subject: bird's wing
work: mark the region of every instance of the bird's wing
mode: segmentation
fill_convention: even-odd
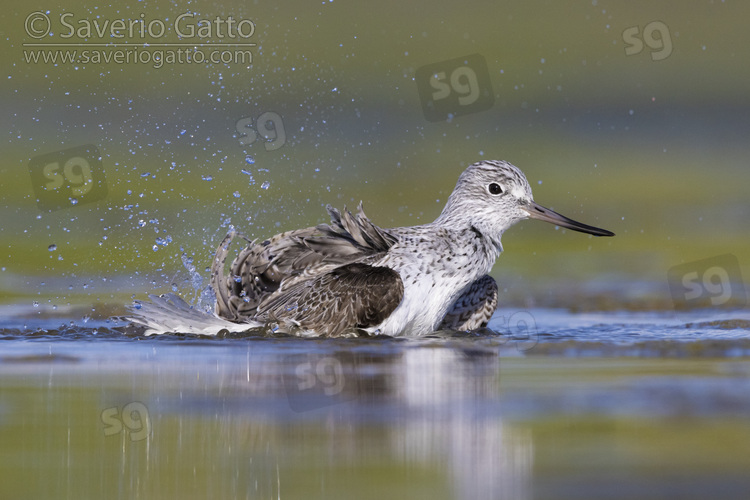
[[[399,274],[390,268],[374,266],[361,263],[351,263],[336,268],[323,274],[299,281],[278,291],[261,302],[256,317],[269,321],[295,324],[305,330],[312,330],[321,335],[338,336],[350,329],[374,327],[380,324],[394,311],[403,298],[404,288]]]
[[[494,279],[487,274],[472,283],[464,293],[453,304],[444,318],[439,328],[461,331],[473,330],[487,325],[497,306],[498,298],[498,286]]]
[[[329,271],[339,266],[364,260],[369,260],[387,251],[397,240],[396,236],[378,227],[367,218],[360,203],[356,217],[346,209],[342,213],[328,205],[327,210],[331,217],[331,224],[322,224],[318,226],[282,233],[262,242],[251,242],[243,249],[232,263],[229,276],[224,277],[224,266],[234,234],[230,233],[218,247],[212,268],[212,284],[217,297],[217,314],[232,321],[240,321],[244,318],[254,316],[261,301],[278,290],[284,283],[285,287]]]

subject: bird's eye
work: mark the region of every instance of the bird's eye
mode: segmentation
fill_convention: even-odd
[[[490,194],[494,195],[498,195],[503,193],[503,189],[502,188],[499,184],[495,183],[492,183],[488,185],[488,190]]]

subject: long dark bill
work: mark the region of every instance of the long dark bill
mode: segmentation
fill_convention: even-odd
[[[564,216],[540,205],[531,200],[526,206],[521,207],[529,213],[530,218],[548,222],[572,230],[597,236],[615,236],[613,232],[581,223]]]

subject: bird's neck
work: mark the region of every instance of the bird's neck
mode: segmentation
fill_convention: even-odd
[[[461,217],[455,216],[445,211],[431,224],[435,229],[439,228],[444,230],[455,236],[457,244],[480,254],[482,259],[487,261],[491,267],[494,262],[499,256],[503,249],[501,242],[501,234],[496,235],[484,230],[479,224],[475,224],[469,217]]]

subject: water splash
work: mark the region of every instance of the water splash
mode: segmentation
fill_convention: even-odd
[[[189,282],[194,292],[194,296],[197,296],[197,303],[194,304],[196,308],[207,312],[211,312],[216,301],[214,292],[209,283],[205,287],[203,278],[194,264],[193,258],[182,252],[181,259],[184,267],[187,271],[189,275]]]

